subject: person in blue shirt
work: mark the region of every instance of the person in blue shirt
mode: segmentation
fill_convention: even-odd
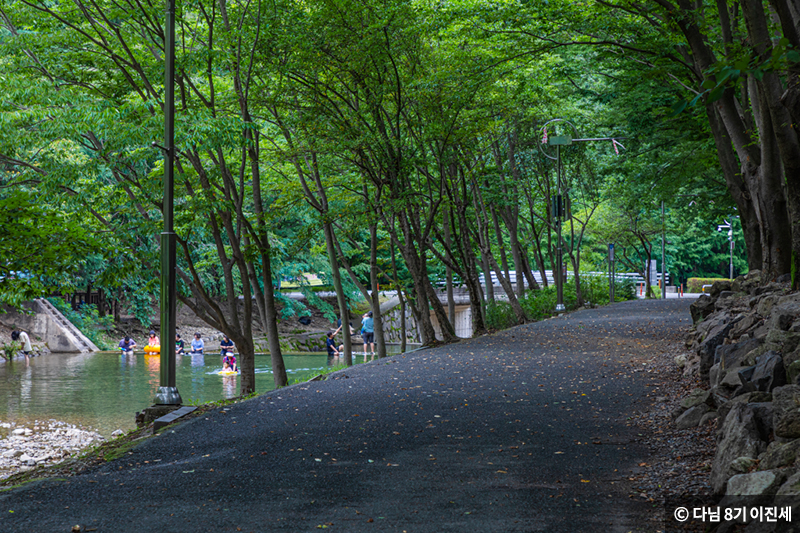
[[[374,329],[373,314],[371,311],[362,316],[362,334],[364,345],[364,351],[365,355],[371,352],[374,356]],[[370,352],[367,352],[368,343],[370,346]]]
[[[237,370],[236,359],[234,354],[235,346],[228,336],[223,334],[223,339],[220,343],[221,353],[224,368],[229,368],[235,372]]]
[[[334,338],[335,332],[327,332],[326,346],[327,352],[329,357],[335,357],[340,355],[343,348],[342,344],[337,348]]]
[[[137,345],[135,341],[128,336],[125,336],[123,340],[120,341],[119,347],[123,355],[129,355],[133,354],[133,350]]]
[[[191,343],[191,354],[203,354],[204,348],[204,342],[201,337],[201,335],[199,332],[194,334],[194,338]]]

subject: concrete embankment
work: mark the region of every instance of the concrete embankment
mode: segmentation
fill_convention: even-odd
[[[28,333],[34,345],[43,345],[51,352],[63,352],[76,353],[99,351],[98,347],[84,335],[68,320],[46,299],[41,298],[33,301],[24,303],[22,312],[11,309],[6,309],[6,313],[0,314],[0,322],[7,327],[20,329]]]

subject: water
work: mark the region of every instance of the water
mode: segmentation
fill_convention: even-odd
[[[23,359],[0,363],[0,421],[21,424],[31,424],[36,420],[54,419],[90,428],[107,437],[116,429],[129,430],[135,428],[134,413],[151,405],[160,380],[160,357],[139,353],[127,357],[117,352],[98,352],[86,354],[54,353],[30,359],[29,364]],[[184,404],[209,402],[239,396],[240,375],[224,376],[216,374],[221,368],[221,360],[218,354],[176,356],[176,383]],[[331,363],[325,353],[284,354],[289,381],[310,379],[331,365],[340,364],[337,360]],[[270,355],[255,355],[256,392],[264,392],[274,389]],[[355,355],[354,362],[363,362],[364,355]]]

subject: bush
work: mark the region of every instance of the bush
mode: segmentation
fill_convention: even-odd
[[[105,330],[113,328],[114,324],[112,316],[100,317],[97,308],[94,304],[82,304],[78,311],[74,311],[69,304],[59,298],[47,298],[51,303],[77,328],[99,348],[102,350],[109,350],[113,348],[103,333]]]
[[[557,300],[557,292],[555,286],[550,286],[536,291],[528,291],[520,301],[520,303],[526,315],[529,320],[538,321],[555,315],[555,308]]]
[[[714,282],[724,280],[728,280],[728,278],[689,278],[687,281],[686,293],[701,293],[703,285],[713,285]]]
[[[511,306],[507,301],[498,301],[487,302],[486,311],[486,328],[495,330],[507,329],[517,324],[517,319]]]

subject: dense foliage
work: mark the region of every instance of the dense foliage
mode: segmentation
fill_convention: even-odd
[[[692,276],[727,275],[730,250],[726,234],[716,231],[725,219],[734,223],[734,271],[761,268],[774,275],[788,272],[800,233],[784,231],[800,219],[790,178],[796,141],[785,127],[794,108],[774,100],[776,90],[789,83],[797,44],[783,16],[765,21],[767,34],[786,37],[770,44],[752,34],[762,6],[746,12],[720,1],[697,11],[686,2],[521,2],[322,0],[310,2],[201,0],[178,4],[176,79],[176,223],[180,300],[206,322],[230,336],[242,353],[242,393],[253,390],[253,335],[268,337],[276,383],[286,384],[276,326],[280,280],[318,273],[337,293],[340,319],[347,323],[349,302],[360,297],[370,301],[380,333],[378,288],[394,288],[411,308],[425,343],[453,339],[452,308],[439,299],[440,285],[460,284],[468,290],[474,333],[541,317],[552,307],[549,272],[556,263],[559,224],[551,207],[560,194],[568,212],[562,226],[564,260],[572,274],[566,296],[575,306],[602,302],[605,289],[585,271],[606,272],[608,243],[615,243],[618,264],[645,275],[645,260],[661,260],[660,240],[667,236],[666,266],[675,283]],[[127,0],[13,0],[0,7],[0,196],[3,223],[0,298],[10,304],[55,287],[94,284],[144,317],[157,288],[163,154],[150,145],[162,137],[164,35],[162,4]],[[559,149],[561,168],[547,137],[592,138]],[[479,281],[492,271],[508,297]],[[284,314],[305,312],[295,302],[284,299]],[[729,109],[744,109],[739,130]],[[313,303],[322,304],[308,287],[301,286]]]

